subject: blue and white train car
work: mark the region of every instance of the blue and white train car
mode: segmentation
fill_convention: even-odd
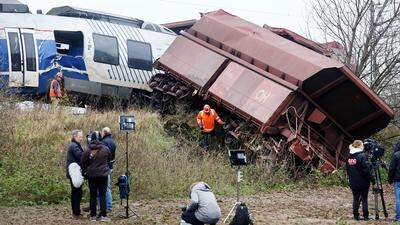
[[[133,89],[147,90],[151,91],[147,83],[151,77],[159,71],[154,70],[152,66],[154,60],[160,57],[176,37],[173,32],[161,26],[135,19],[123,17],[87,10],[69,7],[58,7],[48,12],[59,15],[46,15],[26,13],[0,13],[0,85],[25,94],[45,95],[48,91],[49,83],[58,71],[62,69],[64,76],[64,90],[85,94],[101,96],[117,96],[128,99]]]

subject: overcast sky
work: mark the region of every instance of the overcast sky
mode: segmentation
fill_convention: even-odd
[[[165,23],[196,18],[199,19],[199,13],[211,11],[218,9],[223,9],[233,14],[260,25],[267,24],[271,26],[287,28],[301,34],[305,34],[306,26],[309,16],[308,4],[313,0],[19,0],[29,6],[31,12],[36,13],[36,9],[42,9],[44,13],[54,7],[67,5],[103,11],[133,17],[160,24]],[[312,29],[313,36],[319,36]]]

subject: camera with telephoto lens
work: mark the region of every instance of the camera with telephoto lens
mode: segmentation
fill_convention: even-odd
[[[375,162],[382,158],[384,154],[385,150],[380,144],[379,142],[371,138],[368,138],[364,140],[364,147],[366,151],[370,153],[371,161],[371,162]]]

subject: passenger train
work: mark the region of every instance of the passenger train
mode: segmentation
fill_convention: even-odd
[[[0,87],[24,94],[31,94],[40,96],[47,95],[49,83],[58,71],[62,70],[64,75],[64,89],[71,92],[100,96],[117,96],[121,98],[129,98],[133,89],[152,91],[147,83],[152,76],[159,72],[152,67],[153,62],[163,54],[176,37],[174,32],[163,26],[128,17],[119,16],[95,11],[65,6],[51,9],[46,15],[23,12],[0,13]]]

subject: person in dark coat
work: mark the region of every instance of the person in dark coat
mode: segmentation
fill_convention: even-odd
[[[111,131],[109,127],[104,127],[102,131],[102,143],[106,146],[107,146],[110,151],[111,155],[111,161],[110,165],[111,171],[112,173],[113,164],[115,161],[115,156],[116,148],[117,148],[116,144],[112,138],[112,136]],[[106,197],[106,205],[107,211],[112,211],[112,195],[110,186],[111,178],[111,172],[109,176],[108,174],[107,186]]]
[[[66,164],[66,175],[69,180],[70,180],[71,190],[71,204],[73,216],[75,219],[79,219],[83,217],[82,216],[80,206],[81,201],[83,192],[82,190],[82,186],[78,188],[74,187],[69,173],[68,168],[71,163],[76,163],[81,166],[81,158],[84,151],[81,145],[83,141],[83,135],[82,130],[76,130],[72,131],[72,137],[71,141],[68,146]]]
[[[355,220],[360,220],[359,211],[360,203],[362,203],[362,208],[364,221],[369,219],[368,204],[368,195],[370,184],[373,181],[370,166],[368,162],[368,159],[364,152],[363,153],[364,147],[362,140],[356,140],[349,146],[350,152],[346,164],[347,173],[349,178],[350,185],[353,195],[353,215]]]
[[[388,181],[389,185],[394,183],[394,188],[396,203],[396,212],[395,221],[400,221],[400,139],[395,145],[393,151],[393,155],[391,161],[389,170],[388,175]]]
[[[110,217],[107,217],[106,204],[106,198],[107,178],[110,173],[110,169],[109,165],[111,160],[111,154],[109,149],[100,141],[101,137],[100,133],[97,131],[95,131],[90,134],[90,142],[88,150],[83,153],[81,161],[82,168],[88,178],[89,183],[90,197],[90,221],[96,221],[96,210],[97,200],[98,194],[100,199],[100,213],[101,221],[110,221]]]

